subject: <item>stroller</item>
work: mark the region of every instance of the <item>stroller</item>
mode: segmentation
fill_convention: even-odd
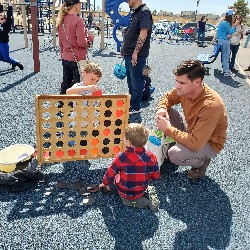
[[[204,64],[210,64],[214,62],[217,58],[221,50],[221,47],[217,42],[214,47],[213,54],[211,56],[208,54],[203,54],[201,53],[199,54],[197,59],[201,61]]]

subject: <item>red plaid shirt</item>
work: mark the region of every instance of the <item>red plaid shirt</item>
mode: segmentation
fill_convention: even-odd
[[[108,185],[112,183],[115,179],[115,184],[121,197],[130,200],[134,200],[144,195],[145,192],[150,181],[158,179],[160,177],[160,173],[156,157],[151,151],[147,151],[144,147],[137,148],[127,147],[125,151],[116,156],[106,172],[103,178],[103,184]]]

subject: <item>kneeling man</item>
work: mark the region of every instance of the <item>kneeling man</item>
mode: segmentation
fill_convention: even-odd
[[[203,177],[210,162],[211,158],[216,157],[219,152],[223,149],[226,139],[227,121],[227,117],[224,103],[219,94],[203,82],[205,74],[205,69],[202,63],[198,60],[188,60],[182,62],[174,71],[176,82],[175,88],[165,94],[160,100],[157,107],[155,116],[157,127],[177,143],[168,150],[168,155],[171,162],[180,166],[191,166],[191,170],[188,171],[188,178],[195,179]],[[181,104],[184,116],[172,107],[177,104]]]

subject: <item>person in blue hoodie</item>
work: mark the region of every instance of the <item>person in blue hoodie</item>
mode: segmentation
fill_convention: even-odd
[[[7,18],[3,12],[3,5],[0,4],[0,61],[6,62],[11,64],[12,65],[12,69],[15,70],[15,67],[18,66],[22,71],[23,69],[23,65],[17,61],[17,60],[10,57],[9,52],[9,34],[11,30],[13,13],[13,7],[12,2],[9,2],[9,4],[7,10]]]
[[[230,48],[230,40],[232,36],[232,35],[236,30],[236,26],[232,26],[233,19],[232,14],[233,16],[233,12],[230,8],[226,13],[224,21],[221,22],[218,27],[217,33],[218,43],[221,47],[222,64],[224,76],[235,76],[235,74],[230,71],[229,68]]]

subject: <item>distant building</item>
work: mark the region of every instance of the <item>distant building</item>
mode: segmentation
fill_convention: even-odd
[[[205,16],[207,20],[211,22],[219,20],[220,16],[219,15],[207,14],[198,14],[196,18],[197,21],[201,20],[202,16]]]
[[[173,16],[173,12],[169,12],[161,10],[160,11],[157,15],[162,16]]]
[[[181,14],[174,14],[175,19],[176,18],[180,18],[181,16]]]
[[[215,21],[220,19],[220,16],[218,15],[208,14],[207,17],[208,20]]]
[[[191,18],[195,18],[195,14],[196,15],[194,11],[181,11],[181,17]]]

